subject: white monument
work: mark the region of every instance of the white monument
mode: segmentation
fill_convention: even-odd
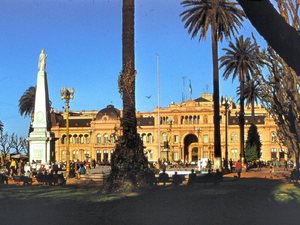
[[[47,80],[46,65],[46,60],[47,56],[42,48],[39,58],[38,67],[37,81],[35,99],[34,115],[33,122],[32,126],[33,130],[30,134],[28,139],[29,143],[29,151],[30,163],[35,162],[38,164],[49,164],[51,155],[50,154],[50,143],[51,139],[50,132],[50,120],[49,122],[50,108],[48,90]]]

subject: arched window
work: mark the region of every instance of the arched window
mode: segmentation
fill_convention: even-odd
[[[79,151],[75,151],[75,149],[72,153],[72,159],[75,160],[79,159]]]
[[[151,133],[148,133],[147,136],[147,143],[153,143],[153,137]]]
[[[77,134],[74,134],[73,136],[74,144],[78,144],[79,143],[79,139]]]
[[[83,144],[84,143],[84,139],[82,134],[80,134],[79,137],[80,144]]]
[[[188,118],[188,116],[185,116],[185,124],[188,124],[189,123]]]
[[[66,142],[66,135],[62,135],[61,142],[61,144],[65,144]]]
[[[272,142],[276,142],[277,138],[276,132],[272,132],[271,135],[271,140]]]
[[[162,133],[162,140],[163,142],[167,141],[167,134],[166,133]]]
[[[115,143],[115,136],[116,135],[112,134],[111,133],[110,138],[111,143]]]
[[[96,143],[99,144],[101,143],[101,134],[97,134],[96,139]]]
[[[104,134],[104,144],[108,144],[109,142],[109,138],[107,134]]]
[[[90,142],[90,136],[87,134],[85,134],[84,137],[84,142],[85,144],[89,144]]]
[[[147,138],[145,133],[143,133],[141,134],[141,138],[144,144],[145,143],[146,143],[147,140],[145,139]]]

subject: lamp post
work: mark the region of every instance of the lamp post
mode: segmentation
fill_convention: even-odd
[[[200,136],[201,128],[195,128],[195,132],[196,130],[198,134],[198,157],[199,155],[199,154],[200,151],[200,159],[203,157],[202,150],[201,153],[200,150]],[[199,161],[199,158],[198,159]]]
[[[59,91],[61,92],[61,97],[64,101],[65,99],[66,106],[65,110],[66,122],[66,159],[66,178],[70,177],[69,176],[70,168],[70,158],[69,141],[69,104],[70,100],[74,98],[74,88],[63,88]]]
[[[221,102],[222,104],[225,108],[225,139],[225,159],[224,166],[227,171],[228,169],[228,112],[229,112],[232,101],[232,98],[228,99],[227,95],[226,97],[221,96]]]

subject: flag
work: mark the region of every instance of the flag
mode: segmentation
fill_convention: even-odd
[[[190,81],[189,85],[190,99],[192,99],[192,89],[191,80],[188,81]]]

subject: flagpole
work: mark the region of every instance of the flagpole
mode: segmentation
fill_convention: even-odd
[[[157,121],[158,133],[157,132],[158,140],[158,159],[160,159],[160,152],[161,154],[160,147],[160,78],[159,61],[159,56],[157,53],[156,57],[157,77],[157,83],[158,93],[157,91],[158,99],[158,104],[157,119],[158,117]]]

